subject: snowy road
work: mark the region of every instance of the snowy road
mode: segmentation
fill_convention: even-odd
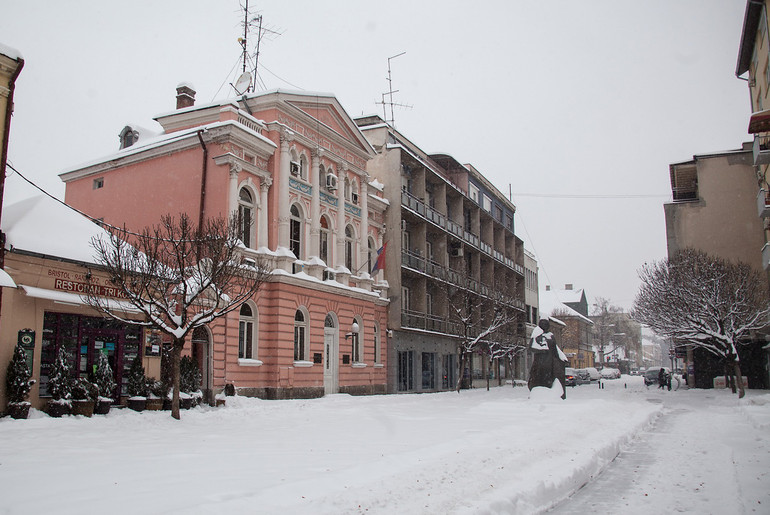
[[[570,388],[565,402],[548,390],[505,387],[433,394],[359,397],[336,395],[314,400],[272,401],[232,397],[224,409],[199,408],[183,413],[182,421],[174,421],[167,412],[137,413],[122,409],[101,417],[52,419],[37,411],[31,420],[0,419],[0,514],[234,514],[539,514],[571,496],[555,513],[675,513],[770,513],[770,392],[749,391],[743,401],[724,391],[663,391],[646,389],[638,377],[624,377],[599,390],[597,383]]]
[[[632,444],[620,452],[616,459],[597,477],[549,512],[556,515],[598,513],[648,514],[653,513],[743,514],[754,513],[770,513],[770,495],[768,469],[770,462],[767,413],[760,408],[766,400],[751,397],[739,404],[735,396],[724,396],[725,392],[691,391],[667,392],[650,389],[648,396],[649,402],[662,402],[664,406],[660,416],[651,427],[641,432]]]

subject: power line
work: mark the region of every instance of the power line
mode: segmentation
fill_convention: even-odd
[[[553,198],[559,198],[590,199],[621,199],[644,198],[670,198],[670,195],[654,194],[571,194],[549,193],[517,193],[516,196],[519,197]]]

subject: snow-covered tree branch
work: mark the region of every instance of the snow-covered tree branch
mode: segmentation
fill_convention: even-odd
[[[197,227],[185,213],[176,218],[166,214],[158,225],[146,228],[137,234],[124,229],[111,231],[109,238],[94,239],[92,243],[99,263],[105,269],[111,287],[116,288],[123,300],[119,302],[97,294],[99,288],[89,288],[88,303],[104,314],[126,323],[157,328],[172,337],[173,388],[172,417],[179,419],[179,362],[187,337],[196,328],[207,324],[237,309],[257,292],[269,273],[264,264],[243,258],[243,246],[237,236],[238,220],[217,218],[207,220],[202,227]],[[139,319],[127,314],[126,303],[145,318]]]
[[[642,284],[635,300],[632,316],[637,321],[650,327],[661,336],[672,339],[675,345],[687,345],[704,349],[719,357],[732,367],[740,390],[740,397],[744,396],[738,353],[738,346],[750,340],[751,333],[766,327],[770,313],[766,281],[747,264],[729,262],[692,249],[685,249],[672,258],[645,265],[639,272]]]

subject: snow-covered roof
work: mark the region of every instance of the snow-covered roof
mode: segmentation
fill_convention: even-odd
[[[16,49],[12,47],[0,43],[0,54],[4,55],[12,59],[16,60],[23,59],[22,54]]]
[[[108,237],[108,233],[89,219],[51,198],[43,195],[39,195],[3,207],[1,230],[6,233],[6,250],[20,250],[48,256],[81,262],[96,264],[95,251],[91,245],[92,237]]]
[[[540,313],[544,316],[550,316],[557,311],[562,317],[567,316],[577,317],[590,324],[593,325],[593,321],[572,308],[566,305],[566,302],[578,302],[580,297],[576,300],[568,300],[573,298],[573,293],[578,292],[582,295],[583,290],[569,290],[555,291],[551,290],[539,293],[539,305]]]

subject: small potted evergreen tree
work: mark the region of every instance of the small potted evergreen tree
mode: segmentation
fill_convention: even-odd
[[[27,419],[31,405],[27,400],[31,388],[35,381],[31,378],[31,374],[27,363],[26,354],[21,345],[16,344],[13,356],[7,367],[6,382],[6,390],[8,399],[7,412],[13,419]]]
[[[142,362],[141,356],[137,355],[132,362],[129,372],[128,383],[127,387],[129,397],[127,402],[130,409],[137,411],[143,411],[146,406],[146,380],[145,371]]]
[[[95,373],[95,382],[98,392],[98,397],[95,409],[95,414],[105,414],[109,413],[116,387],[116,383],[114,379],[113,371],[109,363],[108,357],[103,353],[99,352],[97,360],[97,365]]]
[[[201,378],[201,374],[198,368],[197,362],[190,356],[183,356],[180,362],[180,406],[184,409],[188,409],[196,405],[202,396],[200,390]]]
[[[163,406],[163,400],[165,395],[163,382],[152,377],[147,379],[147,394],[146,409],[154,411],[161,410]]]
[[[73,381],[71,393],[72,399],[72,415],[82,415],[90,418],[94,414],[94,409],[98,395],[98,391],[95,384],[83,377],[79,377]]]
[[[50,417],[59,417],[69,414],[71,409],[71,401],[70,401],[72,382],[70,375],[70,368],[69,355],[64,346],[60,346],[50,372],[47,388],[52,400],[48,401],[47,411]]]

